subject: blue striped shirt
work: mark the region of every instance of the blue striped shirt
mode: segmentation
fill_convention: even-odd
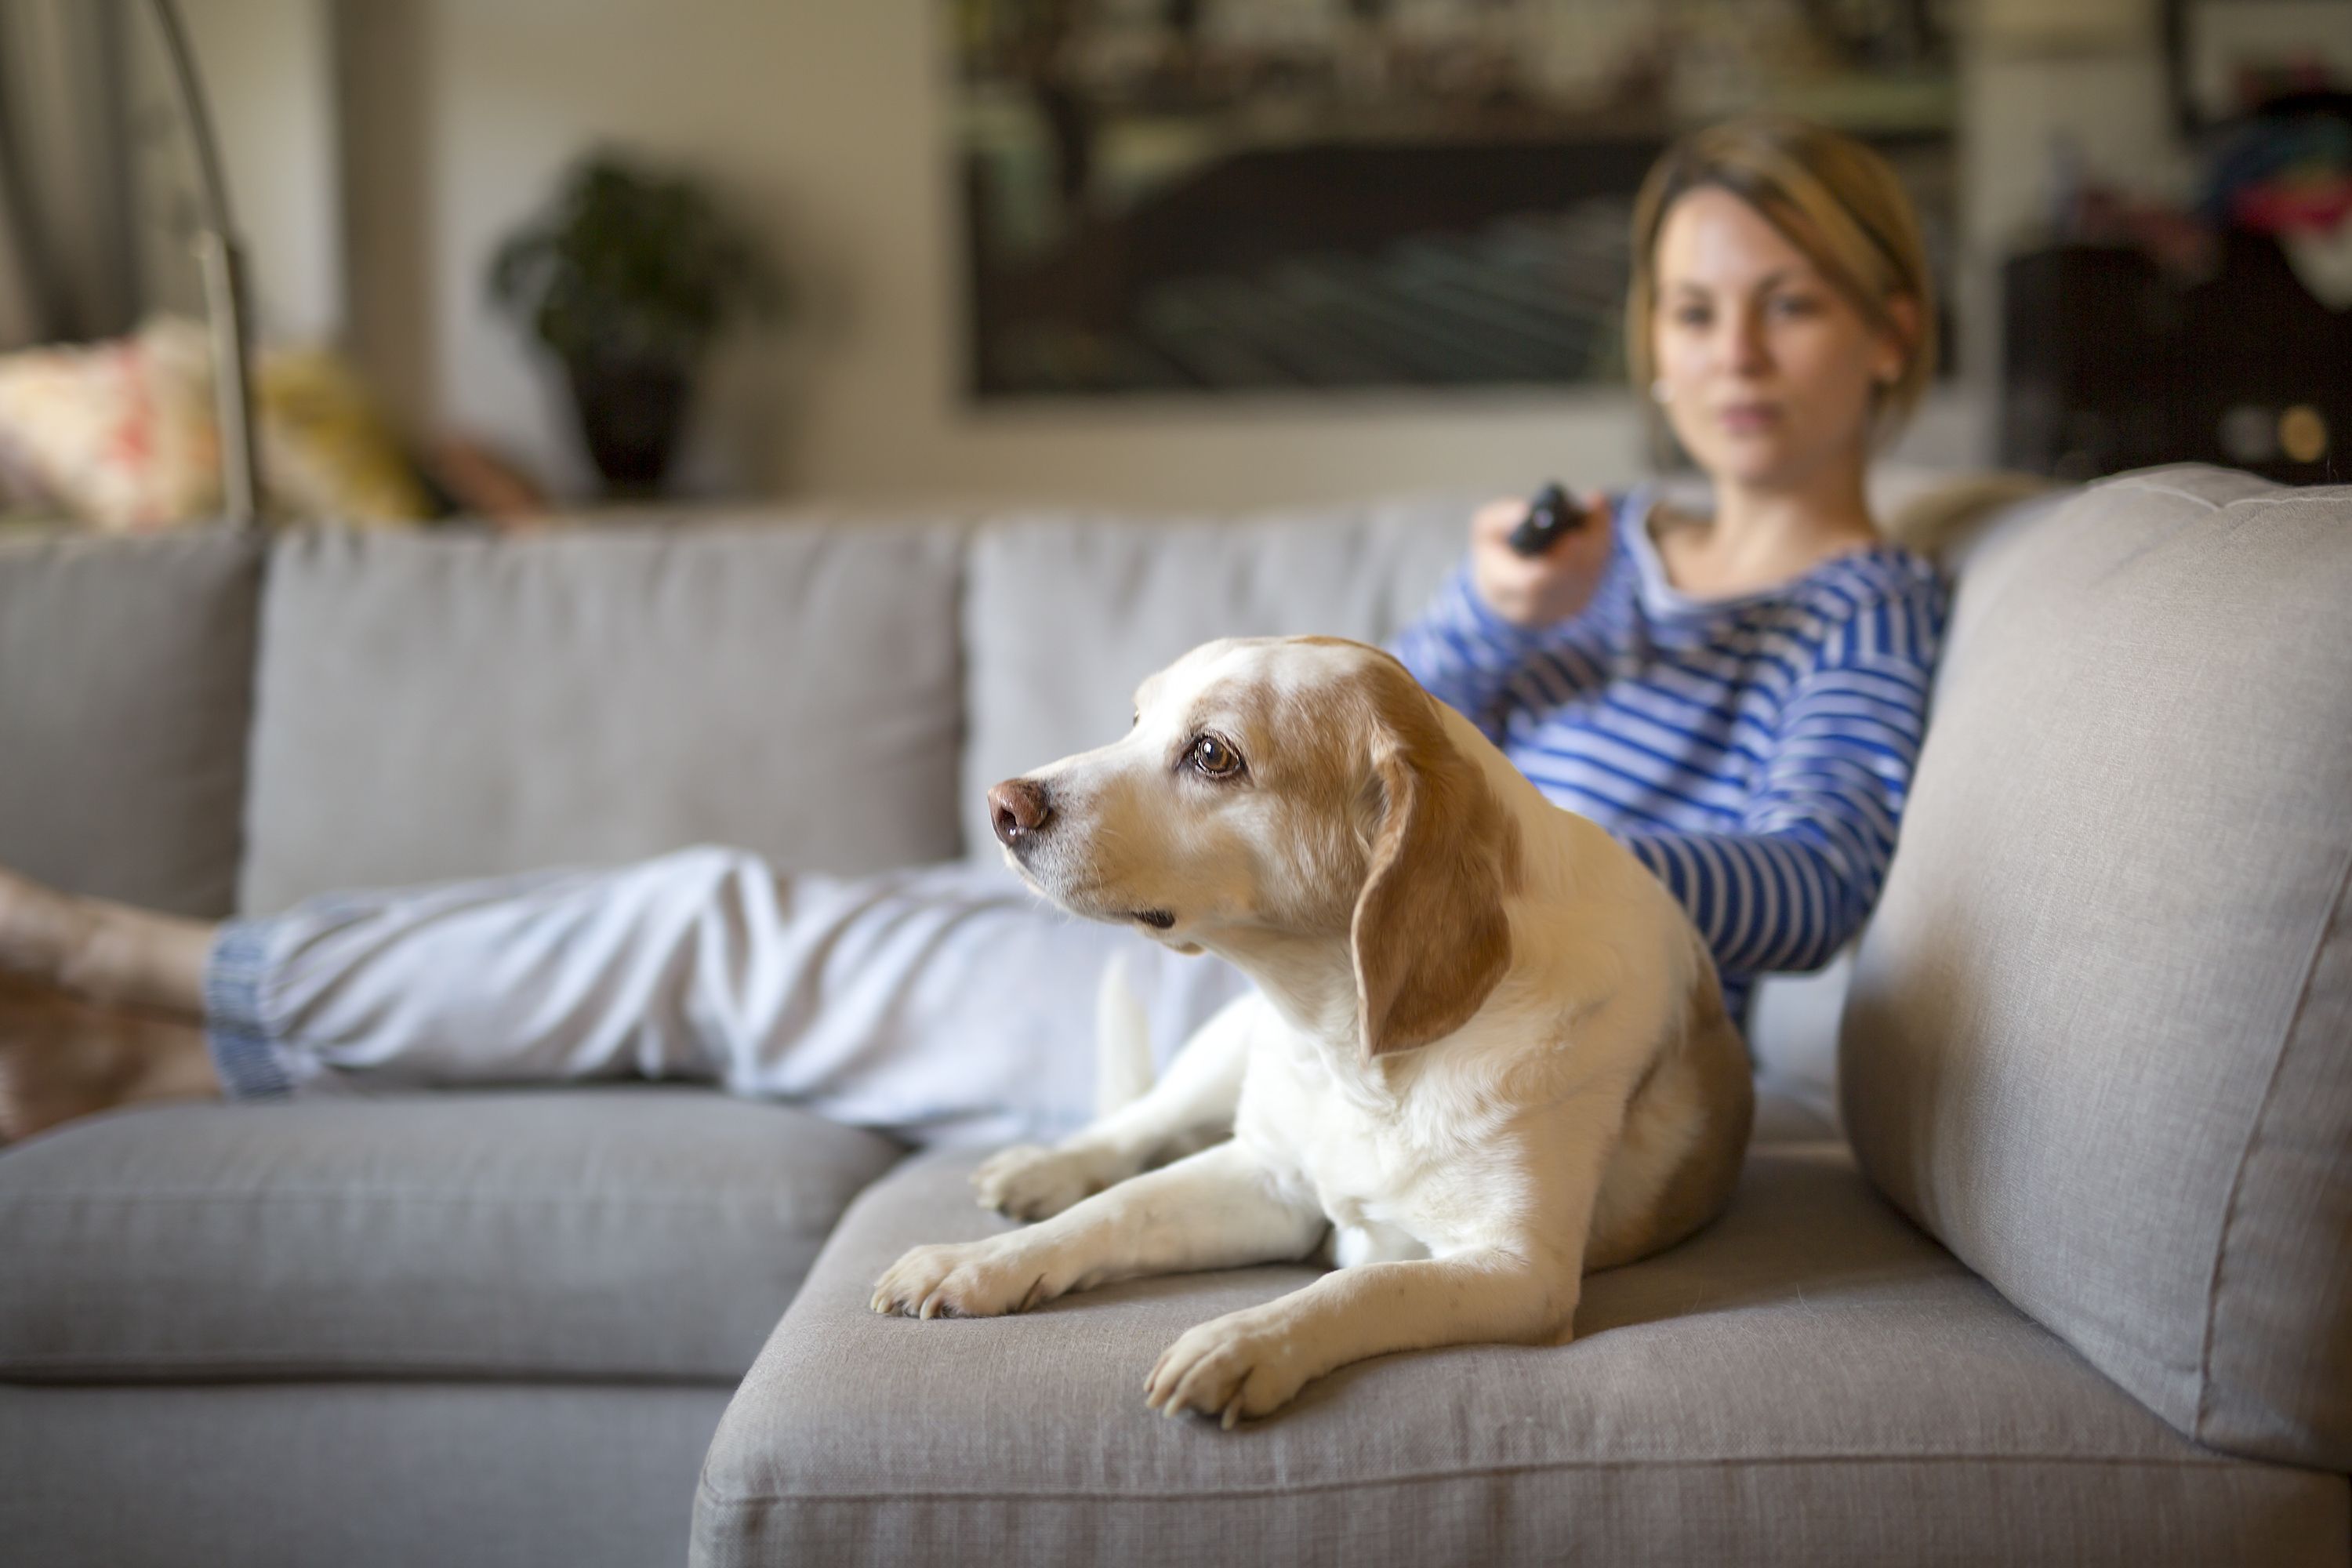
[[[1450,578],[1425,616],[1398,636],[1392,649],[1429,690],[1475,721],[1553,802],[1601,823],[1663,879],[1686,909],[1717,959],[1729,1014],[1743,1024],[1757,973],[1821,967],[1862,923],[1884,881],[1923,732],[1948,593],[1935,566],[1920,554],[1884,543],[1838,556],[1764,592],[1699,598],[1673,588],[1646,526],[1654,494],[1639,486],[1616,502],[1612,556],[1587,607],[1558,625],[1524,629],[1497,617],[1474,593],[1466,564]]]

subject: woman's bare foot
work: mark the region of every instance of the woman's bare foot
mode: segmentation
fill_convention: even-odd
[[[76,900],[0,867],[0,973],[51,980],[66,960],[86,942],[94,918]]]
[[[16,1140],[76,1117],[138,1100],[219,1094],[201,1027],[203,968],[215,928],[207,924],[61,893],[0,868],[0,1140]]]
[[[74,1118],[131,1103],[167,1099],[218,1097],[220,1089],[199,1025],[183,1018],[90,1002],[23,978],[0,974],[0,1142],[18,1140]]]
[[[0,867],[0,972],[102,1004],[159,1012],[191,1022],[202,1019],[204,969],[218,928],[209,922],[161,914],[117,903],[61,893]]]

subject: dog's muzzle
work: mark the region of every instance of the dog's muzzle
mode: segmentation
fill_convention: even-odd
[[[1022,872],[1034,889],[1066,908],[1096,919],[1131,920],[1156,931],[1166,931],[1176,924],[1175,912],[1163,907],[1110,911],[1094,908],[1080,909],[1034,879],[1051,880],[1046,868],[1031,864],[1031,851],[1040,845],[1042,833],[1054,818],[1054,807],[1046,785],[1036,780],[1019,778],[1001,782],[986,793],[994,835],[1022,865]]]

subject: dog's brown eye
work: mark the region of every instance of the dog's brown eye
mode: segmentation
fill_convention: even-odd
[[[1238,771],[1241,765],[1240,755],[1223,741],[1213,736],[1203,735],[1194,742],[1190,753],[1191,760],[1197,771],[1209,777],[1226,777]]]

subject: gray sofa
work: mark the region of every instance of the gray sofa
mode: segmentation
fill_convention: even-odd
[[[2287,490],[2210,468],[2157,469],[2000,511],[1951,546],[1960,592],[1912,812],[1879,913],[1837,973],[1766,986],[1755,1030],[1766,1109],[1731,1210],[1685,1247],[1590,1280],[1570,1347],[1468,1347],[1364,1363],[1309,1387],[1293,1410],[1234,1434],[1144,1411],[1142,1373],[1183,1327],[1296,1286],[1291,1268],[1134,1282],[1004,1321],[920,1323],[870,1315],[866,1284],[902,1247],[989,1230],[962,1183],[972,1161],[685,1086],[624,1085],[123,1111],[0,1150],[0,1560],[13,1564],[1097,1562],[2347,1563],[2352,1540],[2352,489]],[[952,857],[986,839],[980,787],[1121,728],[1136,675],[1212,634],[1313,629],[1381,638],[1415,609],[1459,547],[1460,499],[1229,521],[780,516],[580,529],[532,540],[318,532],[0,542],[0,860],[70,887],[200,915],[272,909],[319,889],[622,858],[705,840],[749,846],[789,868],[853,872]]]

